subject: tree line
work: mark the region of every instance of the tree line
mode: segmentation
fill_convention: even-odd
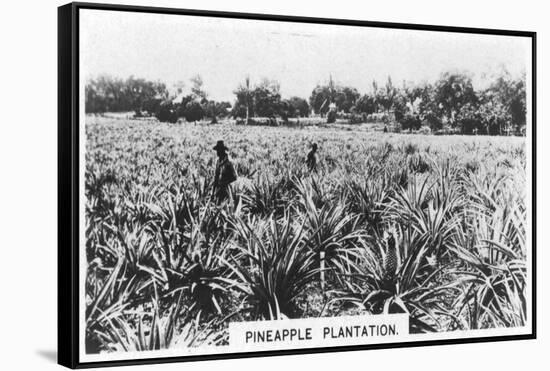
[[[190,92],[184,95],[182,82],[171,90],[163,83],[132,77],[124,79],[103,75],[88,80],[85,90],[87,113],[121,112],[134,111],[136,116],[153,116],[164,122],[176,122],[182,118],[189,122],[207,119],[214,123],[221,118],[231,117],[248,121],[256,117],[277,117],[285,121],[291,118],[317,116],[326,118],[326,122],[335,122],[338,118],[350,123],[361,123],[374,116],[396,130],[419,130],[422,126],[429,127],[432,132],[451,131],[467,134],[488,134],[492,135],[521,134],[526,123],[526,103],[525,76],[515,77],[503,70],[486,88],[475,90],[470,74],[455,72],[444,72],[435,83],[403,83],[397,86],[389,76],[382,86],[373,80],[371,92],[362,94],[355,88],[338,84],[330,77],[327,83],[316,85],[308,100],[295,96],[283,100],[280,91],[280,85],[276,80],[263,79],[254,85],[248,77],[234,90],[235,98],[233,103],[209,99],[201,77],[197,75],[190,80]]]

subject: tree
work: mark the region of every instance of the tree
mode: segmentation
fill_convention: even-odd
[[[295,113],[290,117],[294,117],[298,116],[301,117],[305,117],[309,116],[309,105],[306,99],[294,96],[287,100],[290,106],[294,111],[293,113]]]
[[[400,121],[403,129],[417,130],[421,127],[423,122],[427,123],[432,132],[442,129],[441,113],[434,101],[434,89],[432,85],[427,83],[419,84],[408,84],[404,82],[403,87],[397,94],[394,100],[394,107],[396,119]]]
[[[281,100],[279,107],[279,113],[283,119],[287,120],[285,119],[292,117],[307,117],[309,112],[309,106],[306,100],[302,98],[296,97],[292,97],[289,99]]]
[[[201,103],[207,100],[207,94],[205,90],[203,88],[203,81],[200,75],[197,74],[189,80],[192,82],[191,93],[196,101],[201,102]]]
[[[375,111],[376,112],[378,112],[380,104],[378,100],[379,96],[379,93],[378,84],[376,80],[373,80],[372,83],[372,88],[373,94],[372,92],[372,97],[376,106]]]
[[[203,108],[201,104],[195,100],[191,100],[185,104],[185,107],[183,113],[183,117],[189,122],[199,121],[200,120],[204,117],[205,113]]]
[[[407,112],[400,118],[399,123],[401,124],[401,128],[404,130],[410,130],[408,131],[417,130],[421,128],[422,122],[419,116],[411,113]]]
[[[512,118],[509,109],[503,102],[499,93],[490,88],[480,94],[480,103],[478,109],[480,120],[480,127],[478,132],[481,134],[498,135],[502,135],[510,125]]]
[[[243,84],[239,85],[237,89],[233,92],[236,96],[236,101],[233,107],[232,114],[235,117],[247,118],[246,119],[248,123],[249,118],[254,114],[253,109],[253,104],[252,91],[250,82],[250,78],[247,76]]]
[[[281,103],[280,86],[278,82],[274,80],[263,79],[261,83],[255,87],[252,93],[254,105],[254,110],[256,115],[262,117],[271,117],[279,112]]]
[[[398,94],[398,90],[394,86],[392,80],[389,75],[385,85],[383,89],[378,89],[378,86],[376,85],[375,93],[376,103],[383,108],[384,112],[388,113],[394,106],[395,100]]]
[[[462,107],[468,104],[475,106],[478,100],[473,87],[471,78],[465,74],[445,72],[435,84],[434,101],[452,127],[456,127],[457,125],[456,116]]]
[[[434,101],[434,89],[432,85],[427,83],[420,84],[416,85],[404,84],[402,91],[403,96],[406,98],[407,104],[411,106],[414,112],[422,118],[430,111],[436,111]]]
[[[514,81],[512,87],[512,93],[511,98],[509,101],[509,108],[512,118],[512,123],[519,129],[526,125],[526,102],[525,79],[524,74],[521,78]]]
[[[85,109],[86,113],[94,113],[105,112],[105,106],[106,106],[104,98],[100,93],[95,80],[90,80],[92,81],[88,81],[85,87]]]
[[[332,95],[330,89],[326,86],[319,86],[315,87],[309,99],[309,103],[315,113],[323,115],[328,112],[330,101],[331,103]]]
[[[149,115],[153,115],[159,110],[161,102],[169,99],[169,93],[167,89],[165,84],[158,82],[155,86],[156,95],[147,99],[143,101],[142,105],[142,109],[148,113]]]
[[[231,106],[229,102],[218,102],[211,100],[206,103],[204,111],[206,117],[210,117],[213,123],[217,122],[217,118],[227,116],[228,110]]]
[[[338,111],[349,113],[356,103],[356,102],[360,95],[356,89],[351,87],[342,86],[335,84],[331,76],[327,85],[317,85],[312,92],[309,101],[310,105],[315,113],[323,115],[328,112],[331,103],[335,104]]]
[[[87,83],[85,90],[85,100],[86,112],[94,113],[127,111],[131,109],[124,95],[124,80],[107,75],[100,75],[95,79],[90,79]]]
[[[87,113],[119,112],[134,111],[139,116],[144,111],[152,112],[151,107],[157,107],[160,102],[166,98],[167,92],[166,87],[163,83],[150,81],[144,79],[131,76],[125,80],[107,75],[101,75],[87,81],[85,88],[85,105]]]
[[[526,123],[526,102],[525,79],[525,75],[523,74],[517,78],[513,78],[507,70],[503,70],[485,92],[486,96],[491,96],[494,105],[500,104],[508,114],[508,122],[503,125],[508,129],[511,125],[518,132]]]
[[[483,128],[483,119],[481,115],[480,116],[479,105],[470,103],[467,103],[459,107],[455,117],[456,125],[460,130],[461,134],[470,134],[479,133]]]
[[[344,86],[340,88],[340,89],[336,95],[335,103],[339,111],[344,111],[345,113],[349,113],[355,105],[357,100],[360,96],[359,92],[354,88]]]
[[[356,112],[361,113],[367,114],[368,115],[376,112],[377,108],[376,100],[374,96],[375,95],[370,95],[366,94],[362,96],[356,101],[355,107],[356,111]]]
[[[166,88],[164,84],[157,82],[148,81],[141,78],[137,79],[131,76],[125,81],[125,91],[127,102],[131,107],[137,116],[141,116],[146,109],[150,114],[152,111],[147,110],[145,107],[151,108],[152,102],[166,95]]]
[[[443,123],[441,119],[441,116],[435,111],[431,110],[427,110],[424,115],[424,119],[430,128],[432,132],[435,132],[442,129],[443,127]]]
[[[179,116],[177,112],[177,109],[171,100],[166,100],[161,102],[155,112],[155,117],[161,122],[168,122],[173,123],[177,122]]]
[[[232,112],[232,116],[246,118],[248,123],[248,118],[255,116],[266,117],[271,117],[279,113],[281,106],[280,84],[274,80],[264,79],[252,89],[250,85],[250,79],[246,77],[244,84],[241,84],[234,92],[236,96],[236,100]]]

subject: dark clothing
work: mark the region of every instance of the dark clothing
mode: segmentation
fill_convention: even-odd
[[[308,153],[306,162],[309,171],[313,171],[316,172],[317,168],[317,156],[315,151],[313,150],[312,150]]]
[[[232,163],[229,160],[227,156],[223,158],[218,160],[216,167],[215,175],[214,180],[214,190],[217,201],[219,203],[225,200],[229,195],[229,185],[237,179],[236,173]]]

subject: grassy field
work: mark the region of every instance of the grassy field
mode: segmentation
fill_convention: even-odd
[[[86,282],[86,344],[88,352],[155,349],[227,343],[226,327],[229,321],[409,312],[411,333],[521,326],[526,322],[526,218],[525,139],[513,137],[428,136],[384,133],[335,127],[315,128],[251,127],[228,125],[176,125],[88,117],[86,124],[86,256],[88,263]],[[212,147],[223,138],[239,175],[229,202],[219,207],[211,202],[210,195],[216,160]],[[315,175],[307,173],[304,162],[311,143],[318,142],[320,169]]]

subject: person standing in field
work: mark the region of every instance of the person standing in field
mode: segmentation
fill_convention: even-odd
[[[237,176],[234,167],[229,158],[227,153],[228,149],[224,144],[223,140],[219,140],[213,149],[217,152],[218,159],[215,172],[212,195],[215,197],[216,203],[220,204],[229,197],[229,188],[230,184],[237,180]]]
[[[311,147],[311,151],[308,153],[306,161],[307,166],[309,171],[312,172],[317,172],[317,162],[318,162],[317,158],[317,154],[316,154],[318,147],[316,143],[313,143]]]

